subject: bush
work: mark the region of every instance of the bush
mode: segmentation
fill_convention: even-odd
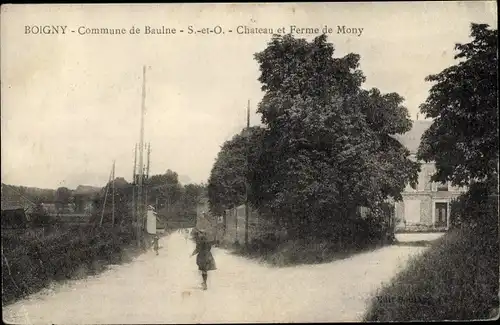
[[[235,248],[235,253],[249,257],[256,258],[266,263],[276,266],[285,266],[301,264],[309,264],[329,262],[340,258],[344,258],[356,253],[382,245],[387,243],[387,228],[380,224],[379,220],[371,217],[366,219],[358,218],[342,224],[330,226],[328,231],[329,235],[325,232],[320,236],[311,236],[299,239],[295,238],[278,236],[277,234],[267,232],[251,240],[248,246],[238,247]]]
[[[30,222],[32,227],[46,227],[55,224],[56,220],[56,219],[48,214],[44,213],[39,213],[41,214],[36,213],[38,214],[33,214],[30,216],[31,222]]]
[[[424,224],[420,224],[416,223],[418,224],[405,225],[407,226],[400,228],[396,228],[395,231],[397,233],[419,233],[440,232],[444,232],[447,230],[446,226],[438,227],[437,227],[430,225]]]
[[[252,239],[247,247],[246,247],[244,252],[248,255],[263,256],[271,253],[276,250],[280,243],[278,236],[272,233],[267,233],[259,237]]]
[[[407,268],[402,272],[390,283],[384,286],[373,300],[365,317],[365,321],[411,321],[462,320],[483,319],[488,318],[492,310],[498,306],[498,279],[499,275],[498,234],[486,234],[478,229],[455,229],[446,234],[433,244],[431,248],[422,255],[410,261]]]
[[[299,230],[291,234],[286,231],[275,231],[279,228],[272,217],[260,215],[258,228],[253,230],[249,245],[241,247],[233,247],[236,254],[260,259],[265,262],[279,266],[327,262],[382,245],[390,244],[395,241],[392,219],[392,207],[388,204],[383,204],[372,209],[363,217],[355,215],[350,218],[334,218],[340,222],[319,225],[315,225],[310,232],[303,232]]]
[[[451,205],[450,218],[451,228],[471,227],[476,227],[479,225],[492,225],[498,223],[498,194],[496,186],[484,183],[476,183],[471,186],[469,190],[456,199],[452,201]]]

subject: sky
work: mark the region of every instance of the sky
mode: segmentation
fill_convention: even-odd
[[[116,159],[116,176],[131,180],[133,171],[134,147],[139,140],[142,80],[142,66],[147,66],[146,87],[145,141],[151,144],[150,174],[158,174],[170,169],[178,173],[181,183],[206,182],[221,145],[246,126],[246,102],[250,99],[251,125],[260,124],[260,116],[255,112],[263,94],[260,89],[258,64],[252,56],[265,48],[272,35],[236,34],[237,26],[243,26],[291,30],[290,26],[321,29],[326,25],[335,31],[327,37],[335,46],[335,58],[354,52],[361,56],[360,66],[366,77],[364,88],[378,87],[382,92],[396,92],[403,96],[412,120],[417,118],[418,107],[426,98],[431,85],[423,80],[430,74],[438,73],[454,63],[454,44],[469,42],[470,23],[487,23],[497,28],[497,7],[495,1],[445,2],[316,3],[272,4],[40,5],[1,5],[1,177],[3,183],[46,188],[68,187],[75,188],[79,185],[103,186],[109,178],[112,164]],[[80,28],[126,28],[127,35],[79,35]],[[26,26],[45,26],[67,26],[65,34],[25,34]],[[146,26],[178,29],[175,35],[144,35]],[[195,29],[221,27],[226,34],[187,34],[190,25]],[[337,25],[364,30],[360,34],[336,34]],[[129,35],[131,27],[140,28],[141,34]],[[320,34],[299,35],[294,36],[310,39]]]

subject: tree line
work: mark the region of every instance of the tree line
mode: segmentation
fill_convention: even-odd
[[[73,204],[75,213],[89,213],[89,206],[93,217],[93,222],[99,222],[104,209],[104,223],[111,222],[113,193],[112,188],[114,182],[115,220],[117,224],[132,223],[132,205],[134,192],[133,185],[122,177],[118,177],[101,188],[81,185],[73,190],[66,187],[60,187],[56,189],[42,189],[30,187],[18,186],[12,186],[20,195],[32,202],[35,206],[33,216],[47,216],[48,212],[41,204],[54,204],[55,209],[60,212],[66,211],[67,205]],[[155,207],[160,216],[166,219],[172,219],[193,218],[196,214],[196,208],[200,199],[206,195],[206,186],[202,184],[180,184],[177,173],[169,169],[165,173],[154,175],[145,180],[144,187],[147,194],[147,204]]]
[[[144,181],[144,190],[146,194],[146,204],[154,207],[160,218],[165,221],[172,220],[194,220],[196,216],[196,212],[197,206],[201,199],[206,196],[206,185],[193,183],[184,185],[179,182],[178,174],[172,170],[168,169],[165,173],[153,175]],[[117,223],[132,223],[132,217],[134,186],[122,178],[115,179],[114,185],[115,189],[115,214]],[[101,189],[99,196],[94,202],[97,211],[105,210],[104,222],[111,222],[112,209],[112,181]],[[108,198],[104,207],[105,195],[108,190]]]

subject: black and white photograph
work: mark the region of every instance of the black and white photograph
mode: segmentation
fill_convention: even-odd
[[[495,320],[499,318],[499,270],[498,10],[496,1],[385,1],[373,2],[244,3],[1,4],[1,205],[2,317],[5,324],[194,324],[446,321]]]

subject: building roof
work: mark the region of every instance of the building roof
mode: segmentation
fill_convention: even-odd
[[[421,120],[413,121],[413,125],[411,130],[404,134],[400,134],[393,136],[409,150],[411,154],[415,154],[418,150],[422,137],[425,131],[432,125],[432,121]]]
[[[32,209],[37,205],[31,201],[16,190],[13,186],[8,185],[1,183],[1,210],[14,210],[19,209],[28,210]]]

